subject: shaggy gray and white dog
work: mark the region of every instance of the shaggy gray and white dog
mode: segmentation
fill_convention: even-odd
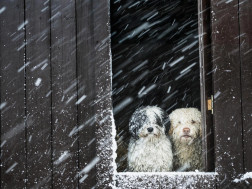
[[[155,106],[148,106],[139,108],[134,112],[130,120],[129,126],[129,130],[131,135],[128,151],[128,167],[129,171],[136,172],[167,172],[172,170],[173,161],[173,157],[172,148],[170,140],[166,134],[169,128],[168,129],[167,117],[165,117],[165,112],[161,109]]]
[[[201,171],[203,170],[202,149],[202,138],[201,119],[201,115],[200,111],[195,108],[181,108],[173,111],[169,116],[171,124],[171,127],[169,131],[169,134],[173,143],[174,159],[174,170],[179,171],[193,171],[197,170]]]

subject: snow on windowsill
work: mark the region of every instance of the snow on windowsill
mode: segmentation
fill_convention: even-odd
[[[197,188],[197,185],[202,185],[202,188],[214,188],[216,179],[218,175],[218,173],[214,172],[119,172],[114,175],[114,179],[115,186],[114,184],[113,189],[116,189],[121,188],[119,189],[128,188],[143,188],[144,185],[147,188],[158,189],[162,187],[160,186],[166,186],[163,188],[175,188],[179,189],[190,188]]]
[[[139,176],[152,175],[169,176],[176,176],[180,175],[182,176],[186,175],[184,176],[193,175],[218,175],[218,173],[216,172],[116,172],[115,174],[119,176],[127,175],[128,176]]]
[[[232,181],[236,183],[241,182],[248,179],[252,179],[252,172],[248,172],[246,173],[239,179],[235,179]]]

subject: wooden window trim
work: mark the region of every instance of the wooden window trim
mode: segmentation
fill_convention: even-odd
[[[213,93],[212,90],[212,75],[211,52],[211,38],[210,34],[211,30],[210,25],[210,0],[198,0],[198,10],[199,14],[198,16],[199,38],[199,46],[200,72],[201,94],[201,103],[202,125],[202,129],[203,133],[202,137],[202,146],[204,150],[203,156],[204,166],[206,171],[214,171],[214,161],[215,157],[214,150],[214,134],[213,121],[212,110],[208,110],[208,100],[211,104],[212,99],[211,97]],[[212,108],[214,107],[209,107]]]

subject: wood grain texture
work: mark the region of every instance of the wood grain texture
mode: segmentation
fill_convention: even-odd
[[[37,1],[27,0],[25,3],[25,8],[26,19],[28,22],[26,26],[26,33],[27,45],[26,52],[27,62],[30,62],[29,66],[26,71],[26,95],[27,101],[26,105],[27,109],[27,115],[33,120],[33,124],[27,127],[27,185],[28,189],[32,187],[39,188],[51,188],[52,167],[51,156],[52,155],[51,148],[51,104],[51,76],[50,53],[50,8],[49,1]]]
[[[25,188],[25,168],[26,164],[25,147],[25,104],[24,100],[25,96],[24,86],[25,82],[25,68],[24,70],[25,59],[24,55],[25,51],[24,38],[25,40],[25,32],[22,24],[24,23],[24,5],[23,1],[12,1],[4,0],[0,2],[1,15],[0,13],[0,82],[1,92],[0,110],[1,116],[0,120],[1,126],[1,188]]]
[[[98,188],[109,188],[113,180],[112,180],[114,171],[113,168],[113,153],[115,142],[113,137],[115,137],[112,129],[113,125],[112,104],[112,88],[111,84],[112,74],[111,60],[110,43],[110,34],[109,1],[98,0],[94,2],[94,26],[95,24],[94,40],[96,45],[95,48],[95,53],[97,60],[95,65],[96,85],[96,92],[97,90],[96,101],[97,103],[95,104],[97,117],[96,127],[97,145],[97,154],[99,161],[97,164],[97,184]]]
[[[78,99],[85,98],[78,106],[78,116],[79,138],[79,168],[80,173],[79,178],[80,188],[93,188],[96,184],[96,168],[94,164],[88,172],[85,171],[85,167],[95,159],[96,155],[96,147],[95,124],[95,110],[94,106],[96,93],[95,88],[96,79],[95,70],[95,66],[96,58],[95,54],[94,33],[96,29],[94,25],[94,13],[95,11],[93,5],[93,0],[84,1],[78,0],[76,2],[77,35],[77,64],[78,86]]]
[[[220,176],[218,182],[218,188],[232,188],[232,182],[239,174],[243,173],[243,157],[242,130],[241,107],[241,83],[240,70],[239,47],[239,35],[238,8],[238,0],[233,1],[229,3],[225,3],[224,1],[213,0],[211,5],[212,13],[212,58],[214,70],[213,74],[214,90],[214,123],[215,127],[216,153],[216,170]]]
[[[109,2],[101,0],[71,0],[17,1],[0,0],[0,98],[1,150],[1,188],[108,188],[112,182],[113,172],[112,148],[113,144],[111,90],[111,77],[109,15]],[[204,131],[204,141],[206,170],[210,171],[214,170],[213,159],[213,133],[215,138],[216,162],[216,170],[219,175],[213,174],[201,174],[195,173],[191,175],[175,173],[168,176],[155,174],[144,176],[115,174],[116,186],[123,188],[139,188],[147,185],[152,188],[159,188],[165,186],[169,188],[181,187],[210,188],[231,188],[250,188],[245,182],[233,183],[234,178],[240,178],[239,174],[252,171],[251,107],[252,53],[252,28],[251,24],[252,12],[252,2],[248,0],[241,1],[235,0],[228,2],[215,0],[211,1],[212,43],[209,35],[209,11],[210,1],[204,0],[199,5],[199,25],[200,37],[201,71],[202,95],[203,124],[207,126]],[[209,112],[205,111],[206,99],[214,92],[214,134]],[[212,49],[212,65],[209,63]],[[211,78],[213,72],[213,84]],[[212,83],[214,87],[211,92]]]
[[[53,0],[51,3],[51,48],[52,82],[52,114],[53,136],[53,147],[52,145],[53,153],[53,188],[77,188],[78,186],[78,167],[78,136],[76,131],[77,121],[77,108],[76,104],[77,100],[76,66],[76,36],[75,13],[75,0]]]
[[[212,71],[211,56],[211,52],[210,19],[210,0],[204,0],[198,1],[199,23],[199,47],[200,63],[201,97],[201,105],[203,136],[202,144],[203,146],[203,154],[205,171],[214,171],[214,163],[215,159],[214,148],[214,137],[213,118],[211,112],[207,108],[207,101],[211,96],[213,94],[212,89]]]
[[[244,0],[245,1],[240,1],[239,8],[240,35],[240,50],[241,70],[242,102],[242,112],[243,126],[244,148],[244,162],[245,172],[251,172],[252,170],[252,136],[251,138],[252,132],[252,118],[251,114],[252,110],[252,23],[252,1],[248,1]]]

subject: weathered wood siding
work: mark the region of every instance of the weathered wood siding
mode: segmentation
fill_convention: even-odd
[[[241,183],[235,184],[234,180],[246,172],[251,170],[251,137],[248,137],[251,130],[251,94],[252,84],[251,75],[252,71],[251,56],[252,34],[251,21],[251,8],[252,1],[243,0],[223,1],[211,0],[212,48],[213,78],[214,110],[215,143],[216,163],[216,170],[219,174],[219,178],[217,188],[245,188]]]
[[[1,164],[1,188],[93,188],[98,184],[99,188],[109,187],[112,179],[113,170],[111,157],[112,135],[110,114],[112,114],[111,95],[111,79],[109,21],[109,1],[97,0],[43,0],[26,0],[22,1],[14,0],[0,0],[0,88]],[[203,39],[208,45],[211,41],[212,53],[202,46],[203,54],[202,60],[209,61],[209,53],[211,53],[213,69],[209,73],[209,65],[205,67],[208,71],[203,73],[207,75],[213,73],[213,80],[206,80],[207,85],[213,84],[214,105],[215,157],[215,168],[218,175],[217,188],[243,187],[240,182],[234,186],[233,180],[240,177],[239,175],[252,170],[251,160],[252,156],[251,122],[252,102],[251,92],[252,88],[252,26],[252,2],[248,0],[235,0],[228,2],[214,0],[203,2],[202,6],[211,7],[205,11],[211,12],[211,38]],[[185,183],[190,179],[194,179],[193,186],[202,188],[202,178],[207,180],[213,188],[217,177],[207,176],[186,176],[179,180]],[[126,175],[116,175],[117,187],[138,186],[137,180],[142,181],[137,177],[131,180],[131,185],[126,185],[126,180],[134,178]],[[161,186],[163,179],[172,186],[176,187],[176,179],[169,177],[160,178],[155,183]],[[213,144],[206,141],[205,145],[210,150]],[[206,155],[206,159],[212,159],[211,152]],[[204,99],[210,94],[207,88]],[[213,169],[212,165],[207,165],[208,169]],[[150,183],[142,182],[143,186]],[[207,132],[212,129],[210,125]]]

